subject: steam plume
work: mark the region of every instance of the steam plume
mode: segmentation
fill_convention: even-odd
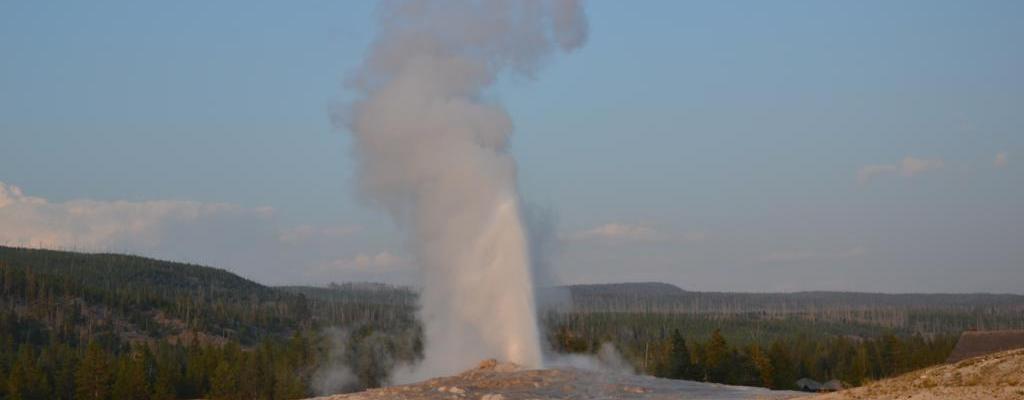
[[[484,93],[506,71],[532,78],[547,56],[558,50],[569,51],[584,43],[587,23],[578,1],[477,1],[471,0],[415,1],[385,1],[380,8],[378,33],[364,61],[348,83],[360,96],[353,104],[349,120],[362,188],[369,198],[386,208],[401,227],[407,228],[423,277],[420,316],[425,325],[425,357],[415,378],[456,372],[490,356],[532,367],[542,364],[534,307],[529,251],[517,187],[516,166],[506,149],[514,125],[503,107]]]

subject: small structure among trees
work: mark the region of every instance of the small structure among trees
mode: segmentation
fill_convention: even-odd
[[[819,392],[822,386],[821,383],[809,378],[802,378],[796,381],[796,386],[799,390],[809,392]]]
[[[794,383],[799,390],[809,392],[832,392],[841,390],[848,386],[838,379],[833,379],[823,383],[814,380],[809,378],[801,378]]]

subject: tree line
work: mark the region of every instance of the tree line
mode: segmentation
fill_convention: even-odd
[[[318,374],[327,368],[344,368],[351,373],[345,382],[328,382],[332,391],[351,392],[384,385],[395,362],[412,362],[422,354],[422,345],[418,340],[418,334],[386,333],[364,326],[347,335],[338,360],[336,344],[327,335],[298,333],[287,339],[266,339],[255,345],[246,347],[233,340],[218,344],[195,341],[184,344],[172,344],[165,341],[108,345],[93,339],[85,345],[77,347],[58,342],[52,342],[41,346],[25,343],[15,346],[10,337],[3,337],[3,355],[0,359],[0,399],[19,400],[149,400],[162,400],[202,398],[216,400],[250,400],[298,399],[318,394]]]
[[[638,370],[653,376],[737,385],[765,387],[775,389],[796,389],[796,381],[801,378],[810,378],[821,382],[836,379],[850,386],[858,386],[871,381],[896,375],[943,362],[956,344],[957,336],[939,336],[928,338],[918,335],[902,337],[890,333],[874,338],[866,338],[842,336],[812,337],[801,335],[789,338],[780,337],[765,345],[754,343],[735,345],[728,342],[720,329],[716,329],[703,341],[687,340],[679,329],[674,329],[666,338],[647,342],[641,348],[618,345],[629,357]],[[556,351],[571,353],[594,353],[600,348],[601,339],[577,333],[563,327],[552,335],[552,345]]]
[[[80,349],[56,342],[42,347],[23,344],[3,362],[0,371],[6,379],[0,390],[0,398],[15,400],[76,399],[100,400],[113,399],[140,400],[152,399],[157,400],[188,398],[233,399],[290,399],[306,397],[313,354],[307,338],[300,335],[285,342],[264,342],[251,349],[244,349],[234,341],[220,346],[194,343],[190,345],[171,345],[164,343],[154,346],[138,345],[117,349],[106,348],[98,341],[91,341]]]
[[[353,374],[350,382],[338,390],[356,390],[382,385],[393,362],[415,360],[421,352],[417,325],[408,293],[376,287],[377,297],[361,293],[333,298],[318,296],[310,298],[304,292],[262,286],[220,269],[113,254],[86,254],[0,247],[0,399],[132,399],[153,398],[272,399],[301,398],[314,394],[316,371],[330,363],[339,363]],[[347,328],[341,359],[332,353],[337,345],[321,329],[333,325]],[[355,287],[338,287],[322,290],[332,293],[352,293]]]
[[[412,362],[422,356],[422,329],[416,317],[416,291],[379,284],[343,284],[326,287],[267,287],[218,269],[130,256],[0,248],[0,399],[102,399],[237,398],[270,399],[301,398],[321,392],[353,391],[387,384],[388,373],[397,362]],[[821,381],[836,379],[855,385],[943,361],[955,342],[954,333],[964,326],[1020,324],[1023,306],[1013,306],[1014,299],[999,297],[996,305],[990,297],[967,298],[962,306],[934,309],[911,307],[894,314],[889,307],[917,298],[886,297],[878,309],[855,310],[792,308],[785,312],[746,310],[746,297],[711,293],[715,302],[692,313],[662,307],[660,301],[683,295],[698,303],[702,297],[667,285],[638,288],[628,285],[584,288],[575,305],[542,313],[541,330],[554,352],[597,352],[603,343],[612,343],[639,372],[658,376],[787,389],[801,376]],[[348,372],[344,385],[323,386],[321,371],[338,367]],[[825,294],[801,295],[817,299]],[[650,304],[637,309],[629,304]]]

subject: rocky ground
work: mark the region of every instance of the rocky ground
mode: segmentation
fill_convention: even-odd
[[[812,397],[805,400],[852,400],[857,399],[900,400],[965,400],[984,399],[999,400],[1024,400],[1024,348],[964,360],[956,363],[937,366],[906,374],[895,378],[879,381],[869,385],[834,393]]]
[[[957,363],[937,366],[840,392],[810,396],[805,393],[664,379],[642,376],[568,368],[559,368],[536,370],[523,369],[513,364],[486,361],[476,368],[452,377],[437,378],[414,384],[377,389],[351,394],[322,397],[318,400],[445,399],[492,400],[551,399],[578,399],[582,400],[615,399],[790,399],[799,397],[803,400],[976,400],[1024,400],[1024,348],[964,360]]]
[[[805,395],[799,392],[775,391],[759,388],[692,382],[570,368],[559,368],[535,370],[523,369],[513,364],[501,363],[490,360],[482,363],[479,367],[451,377],[436,378],[415,384],[389,387],[351,394],[322,397],[317,400],[444,399],[500,400],[551,399],[710,399],[740,400],[753,399],[787,399]]]

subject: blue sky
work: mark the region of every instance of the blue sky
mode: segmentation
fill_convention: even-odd
[[[553,273],[565,282],[659,280],[694,290],[811,290],[1024,292],[1024,175],[1020,160],[1024,150],[1024,3],[1013,1],[795,2],[624,2],[588,1],[590,36],[582,50],[551,58],[535,79],[507,76],[490,93],[506,105],[517,126],[512,151],[518,160],[523,197],[545,213],[556,230]],[[373,2],[109,2],[0,2],[0,183],[0,240],[14,244],[122,251],[215,264],[267,283],[317,283],[348,279],[411,282],[416,271],[399,233],[387,217],[355,194],[348,133],[332,126],[329,114],[353,96],[342,86],[347,72],[358,65],[375,31]]]

